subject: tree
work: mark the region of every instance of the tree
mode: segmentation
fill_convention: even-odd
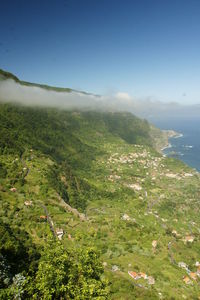
[[[47,300],[56,299],[75,299],[79,300],[86,299],[108,299],[108,286],[106,281],[102,277],[103,269],[96,252],[92,249],[69,251],[68,252],[60,242],[49,243],[44,250],[41,257],[36,275],[34,279],[33,278],[29,280],[29,295],[32,295],[32,299],[43,299]]]

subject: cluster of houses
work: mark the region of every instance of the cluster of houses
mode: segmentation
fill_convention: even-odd
[[[183,278],[183,282],[186,284],[193,284],[193,281],[197,281],[198,278],[200,278],[200,263],[198,262],[195,263],[195,265],[197,268],[196,272],[192,272],[191,269],[190,271],[186,263],[184,262],[179,262],[178,265],[180,268],[185,269],[188,275],[185,275]]]
[[[143,158],[141,159],[147,158],[151,158],[151,156],[149,152],[145,150],[142,150],[144,151],[137,153],[136,152],[130,153],[126,154],[128,155],[123,155],[119,156],[119,153],[116,153],[112,154],[108,160],[108,162],[114,164],[112,163],[130,164],[136,161],[136,159]],[[142,160],[138,162],[142,162],[140,163],[144,164],[147,162],[144,160]],[[158,159],[160,159],[159,157]]]
[[[152,168],[152,180],[156,180],[156,175],[163,176],[167,177],[168,178],[180,180],[188,177],[192,177],[194,174],[186,172],[183,172],[179,174],[173,173],[168,169],[166,169],[166,167],[163,163],[163,159],[166,159],[163,157],[152,157],[151,153],[149,152],[145,149],[141,149],[140,152],[131,152],[127,154],[125,154],[119,155],[119,153],[115,153],[111,155],[108,159],[108,163],[111,164],[131,164],[135,162],[139,163],[143,168],[144,169]],[[113,182],[116,180],[122,178],[118,175],[110,175],[108,179],[112,181]],[[159,173],[157,172],[159,167],[162,168]],[[148,172],[147,175],[149,175]],[[135,147],[137,146],[136,144]]]
[[[147,280],[147,281],[149,285],[153,285],[155,284],[155,280],[152,276],[148,276],[148,275],[142,272],[137,273],[133,271],[128,271],[128,274],[135,280],[141,279],[142,278],[146,280]]]
[[[195,237],[191,235],[186,235],[188,236],[185,236],[183,240],[185,244],[186,243],[188,242],[191,243],[194,241]]]
[[[155,284],[155,280],[154,277],[150,276],[149,277],[146,273],[142,272],[138,272],[138,273],[134,271],[128,271],[128,273],[131,277],[132,278],[135,280],[143,279],[148,281],[146,282],[150,285],[154,285]],[[120,269],[117,265],[113,265],[111,271],[112,269],[112,272],[120,271]],[[105,262],[103,264],[106,268],[107,264],[106,262]]]
[[[179,174],[174,173],[170,173],[162,174],[160,175],[165,175],[166,177],[179,180],[185,178],[194,176],[193,175],[192,173],[188,173],[184,172]],[[169,171],[168,169],[167,171]]]
[[[197,266],[197,270],[196,272],[192,272],[189,270],[187,265],[183,262],[179,262],[178,265],[179,267],[184,269],[187,271],[188,275],[186,275],[183,277],[183,281],[184,283],[190,285],[188,284],[193,284],[193,281],[197,281],[198,278],[200,278],[200,264],[197,261],[196,266]],[[148,276],[148,275],[142,272],[128,271],[128,273],[134,280],[138,280],[142,278],[148,281],[148,284],[152,285],[155,284],[155,280],[152,276]],[[198,266],[197,264],[198,263]]]

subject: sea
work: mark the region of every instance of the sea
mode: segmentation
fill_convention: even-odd
[[[164,120],[154,121],[154,124],[161,129],[170,129],[174,130],[180,134],[180,136],[176,138],[169,138],[169,147],[165,148],[162,152],[167,156],[174,157],[180,159],[188,165],[200,172],[200,116],[199,118],[185,119],[179,118],[171,120]]]

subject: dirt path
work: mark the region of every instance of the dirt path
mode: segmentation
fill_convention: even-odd
[[[68,204],[58,195],[57,194],[59,201],[60,199],[60,202],[61,206],[69,212],[70,212],[80,219],[82,221],[88,221],[88,219],[85,214],[81,213],[76,209],[72,207]]]

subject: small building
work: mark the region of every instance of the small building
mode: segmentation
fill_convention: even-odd
[[[197,280],[197,274],[193,272],[190,272],[189,275],[193,280]]]
[[[26,206],[32,206],[32,201],[30,200],[31,201],[27,200],[24,202],[25,207]]]
[[[124,214],[121,218],[122,220],[129,221],[130,219],[130,217],[126,214]]]
[[[45,215],[40,215],[40,220],[47,220],[47,216]]]
[[[146,279],[148,278],[147,274],[143,273],[144,272],[139,272],[138,274],[141,278]]]
[[[166,173],[166,177],[171,178],[176,178],[177,176],[177,174],[171,173]]]
[[[56,234],[59,240],[61,240],[63,236],[64,232],[63,229],[61,229],[57,228],[56,230]]]
[[[11,192],[16,192],[18,190],[14,187],[13,187],[11,188],[10,189]]]
[[[186,242],[188,242],[192,243],[194,241],[195,237],[193,236],[186,236],[185,239]]]
[[[176,230],[172,230],[172,236],[173,234],[176,238],[178,235],[178,234]]]
[[[152,247],[155,248],[157,247],[157,242],[158,241],[154,240],[152,242]]]
[[[112,267],[112,271],[115,272],[120,270],[118,266],[117,265],[113,265]]]
[[[148,280],[147,278],[148,282],[149,285],[154,285],[155,284],[155,280],[152,276],[148,276]]]
[[[187,269],[188,268],[187,264],[183,262],[179,262],[178,265],[180,268]]]
[[[199,278],[200,276],[200,266],[198,266],[197,269],[196,273]]]
[[[185,173],[184,176],[187,177],[192,177],[194,175],[191,173]]]
[[[189,277],[188,276],[184,276],[183,279],[184,283],[187,284],[191,284],[192,283]]]
[[[137,280],[141,278],[141,276],[137,273],[133,271],[128,271],[128,274],[135,280]]]

